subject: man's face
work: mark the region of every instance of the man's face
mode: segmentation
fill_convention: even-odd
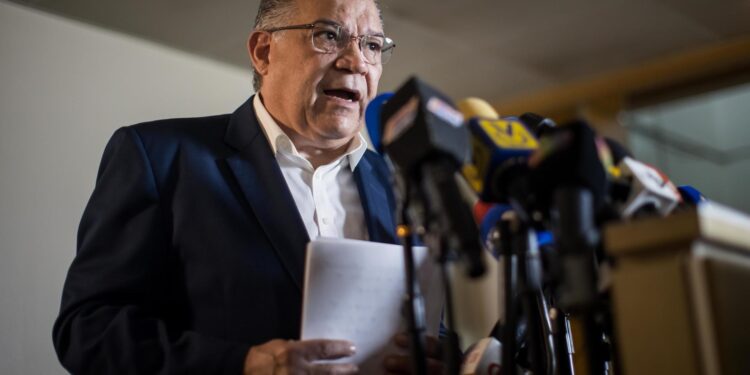
[[[306,146],[323,147],[338,147],[352,139],[362,126],[366,105],[375,95],[383,66],[369,64],[364,59],[355,40],[338,53],[324,54],[313,49],[310,30],[287,30],[271,40],[267,72],[264,76],[261,90],[265,106],[285,130],[291,130],[296,142],[304,142]],[[321,20],[334,21],[354,35],[374,34],[383,32],[378,10],[372,0],[297,0],[297,11],[288,25],[307,24]]]

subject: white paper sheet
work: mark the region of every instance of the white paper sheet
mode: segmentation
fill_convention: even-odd
[[[355,357],[339,360],[358,364],[361,373],[383,373],[382,362],[385,355],[395,351],[392,341],[394,334],[405,331],[404,319],[401,313],[405,294],[405,281],[403,251],[401,246],[353,240],[319,239],[308,244],[306,266],[301,339],[343,339],[353,341],[358,349]],[[415,261],[418,266],[418,274],[425,303],[427,333],[437,337],[441,317],[443,296],[439,276],[439,269],[427,255],[427,249],[423,247],[414,247]]]

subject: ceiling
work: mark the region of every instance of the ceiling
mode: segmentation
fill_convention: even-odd
[[[409,76],[415,73],[453,98],[478,96],[494,102],[654,59],[662,56],[708,45],[750,34],[750,0],[616,0],[518,1],[478,0],[450,1],[428,0],[380,0],[387,34],[396,40],[398,47],[381,80],[381,90],[393,90]],[[258,0],[225,0],[213,2],[201,0],[12,0],[17,2],[67,17],[126,33],[249,69],[245,40],[251,29],[257,7]]]

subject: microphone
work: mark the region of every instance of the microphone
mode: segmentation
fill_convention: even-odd
[[[682,200],[681,194],[668,177],[656,168],[626,156],[620,164],[619,168],[629,188],[628,194],[620,210],[622,217],[629,218],[657,211],[662,217],[668,215]]]
[[[523,185],[526,180],[517,178],[525,175],[527,160],[539,146],[538,140],[517,117],[507,117],[494,121],[473,119],[468,123],[472,134],[473,163],[477,166],[479,175],[483,178],[480,193],[480,198],[486,201],[497,202],[508,202],[510,197],[517,197],[517,193],[524,196],[527,192],[527,187]]]
[[[383,105],[395,94],[391,92],[385,92],[378,95],[370,101],[365,112],[365,123],[367,132],[374,149],[379,153],[383,154],[383,148],[381,140],[381,114]],[[472,181],[464,176],[463,178],[457,174],[455,176],[461,198],[467,205],[472,206],[478,201],[478,197],[473,188]],[[466,173],[472,173],[466,169],[465,169]],[[471,166],[468,163],[465,167]]]
[[[480,236],[482,243],[488,244],[491,239],[491,235],[496,228],[498,223],[502,220],[503,215],[508,212],[512,212],[511,206],[504,204],[489,204],[480,200],[474,207],[475,220],[478,224]],[[496,258],[500,256],[499,254],[492,253]],[[494,247],[489,245],[488,248],[492,249]]]
[[[556,122],[553,120],[532,112],[527,112],[519,116],[519,120],[525,124],[534,134],[538,139],[549,133],[549,131],[557,126]],[[608,137],[602,137],[608,146],[615,165],[619,163],[625,156],[633,157],[630,151],[618,142]]]
[[[486,337],[471,346],[465,357],[460,373],[463,375],[499,375],[501,372],[501,343],[493,337]]]
[[[608,137],[603,137],[611,153],[613,160],[613,164],[618,165],[626,157],[634,158],[633,157],[632,153],[620,143]]]
[[[469,97],[459,101],[457,105],[458,108],[463,115],[465,119],[480,118],[491,120],[495,120],[499,119],[499,115],[489,103],[482,99],[474,97]],[[482,191],[482,179],[476,166],[471,163],[465,163],[462,169],[462,174],[464,178],[477,194]]]
[[[531,170],[530,186],[533,190],[538,208],[545,209],[551,207],[554,191],[562,187],[580,187],[591,192],[593,207],[597,212],[604,206],[608,184],[607,173],[605,164],[601,157],[602,153],[602,143],[593,130],[586,122],[578,120],[571,123],[553,128],[540,140],[541,146],[529,159],[528,164]]]
[[[699,190],[690,185],[682,185],[677,188],[684,203],[690,206],[696,206],[708,200]]]
[[[495,110],[488,102],[482,99],[474,97],[469,97],[459,101],[457,104],[458,109],[463,115],[466,118],[478,117],[492,120],[499,119],[500,115]]]
[[[469,132],[463,125],[463,116],[456,109],[449,98],[413,76],[398,89],[384,105],[381,113],[381,137],[383,149],[402,179],[404,203],[401,211],[403,223],[419,228],[423,226],[426,230],[425,240],[438,254],[445,291],[448,328],[444,345],[446,367],[451,374],[459,371],[461,362],[457,355],[461,340],[455,330],[457,326],[454,316],[454,292],[450,285],[448,262],[454,254],[462,255],[468,277],[478,278],[485,273],[485,253],[480,244],[478,233],[469,208],[459,197],[461,193],[454,176],[469,157]],[[426,374],[426,362],[422,334],[424,328],[418,317],[423,309],[418,297],[418,290],[414,287],[407,295],[409,304],[409,324],[412,335],[412,348],[413,372]],[[407,277],[408,283],[414,284],[413,272]],[[405,250],[409,247],[411,240],[409,236],[405,240]],[[409,253],[405,251],[405,258],[409,262]]]
[[[412,189],[407,199],[415,199],[424,213],[425,222],[428,233],[439,235],[443,244],[465,256],[468,274],[473,277],[481,276],[485,269],[477,228],[474,224],[470,209],[459,199],[460,191],[455,179],[455,174],[469,157],[469,132],[463,125],[463,116],[456,109],[449,98],[413,76],[384,104],[381,113],[382,146],[384,150]]]
[[[499,187],[505,169],[511,165],[508,161],[520,158],[526,158],[539,146],[536,138],[522,122],[516,117],[499,118],[497,114],[487,102],[476,98],[468,98],[461,102],[462,113],[469,119],[468,126],[471,133],[472,155],[472,164],[477,172],[467,176],[466,169],[464,174],[479,194],[481,200],[488,202],[507,202],[505,195]]]
[[[581,120],[551,129],[540,141],[541,145],[528,161],[534,209],[538,212],[549,216],[556,244],[558,260],[551,265],[551,272],[559,283],[557,304],[564,310],[576,310],[588,312],[596,300],[596,253],[600,243],[600,235],[596,219],[598,213],[603,212],[608,198],[608,180],[604,165],[600,158],[601,144],[592,128]]]
[[[616,166],[626,157],[632,157],[630,151],[618,142],[610,138],[597,135],[592,131],[593,136],[600,162],[603,164],[608,177],[613,180],[619,176],[619,171]],[[559,141],[559,134],[566,131],[562,129],[557,129],[556,123],[552,120],[531,112],[527,112],[518,117],[539,139],[550,139]],[[555,141],[547,143],[555,144]],[[555,135],[556,131],[558,135]]]
[[[455,165],[459,165],[469,158],[469,139],[467,130],[462,126],[463,116],[457,111],[449,98],[413,76],[383,105],[381,112],[382,145],[390,159],[407,174],[412,174],[427,160],[438,159],[447,160]]]
[[[391,92],[385,92],[378,95],[370,101],[365,111],[365,121],[366,129],[374,149],[379,153],[383,152],[381,139],[380,138],[381,133],[380,124],[381,111],[383,106],[394,94]]]
[[[535,113],[527,112],[519,116],[519,120],[525,124],[533,132],[536,137],[541,137],[545,135],[549,130],[557,126],[553,120],[544,117]]]

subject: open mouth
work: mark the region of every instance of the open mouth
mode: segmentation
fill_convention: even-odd
[[[351,102],[356,102],[360,100],[360,95],[358,91],[351,90],[344,88],[338,89],[329,89],[323,90],[324,94],[328,96],[340,99]]]

